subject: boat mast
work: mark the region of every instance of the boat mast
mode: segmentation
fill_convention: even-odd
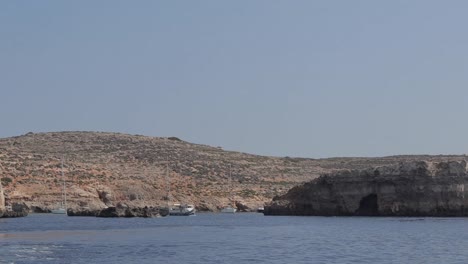
[[[230,206],[233,207],[232,190],[232,174],[231,169],[232,165],[230,163],[229,165],[229,180],[228,184],[229,188],[229,192]]]
[[[64,158],[62,155],[61,162],[61,169],[62,185],[62,205],[66,210],[67,204],[66,187],[64,175]]]
[[[167,187],[166,185],[167,191],[167,206],[169,210],[170,208],[170,187],[169,170],[169,162],[167,158],[166,165],[166,183]]]

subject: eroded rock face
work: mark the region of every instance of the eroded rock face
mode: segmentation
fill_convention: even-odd
[[[397,165],[354,171],[343,171],[333,174],[327,174],[303,185],[292,188],[287,194],[275,198],[265,208],[265,215],[310,215],[339,216],[357,215],[368,216],[468,216],[468,177],[465,161],[435,162],[420,161],[404,163]]]
[[[107,206],[112,206],[113,202],[113,200],[112,195],[110,190],[106,189],[107,190],[98,190],[97,193],[98,191],[99,200],[100,200]]]

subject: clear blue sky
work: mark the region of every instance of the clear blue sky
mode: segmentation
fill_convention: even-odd
[[[226,149],[264,155],[313,157],[352,156],[381,156],[397,154],[460,154],[468,152],[468,1],[345,1],[212,1],[0,1],[0,138],[32,132],[79,130],[119,132],[152,136],[176,136],[188,141],[222,147]]]

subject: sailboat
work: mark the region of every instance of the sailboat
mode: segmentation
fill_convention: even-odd
[[[229,169],[229,197],[231,204],[232,202],[232,188],[231,184],[232,184],[231,166],[230,164]],[[237,209],[233,207],[232,206],[230,203],[229,205],[222,209],[221,212],[222,213],[236,213]]]
[[[66,188],[64,176],[64,172],[63,165],[64,161],[62,156],[61,163],[61,168],[62,186],[62,190],[61,203],[59,207],[59,208],[51,210],[51,213],[54,214],[67,214],[67,205]]]

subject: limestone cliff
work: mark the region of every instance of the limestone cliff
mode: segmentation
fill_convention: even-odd
[[[0,217],[2,216],[4,211],[5,211],[5,200],[3,190],[1,183],[0,184]]]
[[[421,161],[401,163],[397,165],[380,167],[363,170],[348,170],[330,174],[326,174],[312,181],[293,188],[285,195],[276,197],[265,208],[265,215],[308,215],[341,216],[355,215],[370,216],[468,216],[468,177],[465,161],[430,162]]]

